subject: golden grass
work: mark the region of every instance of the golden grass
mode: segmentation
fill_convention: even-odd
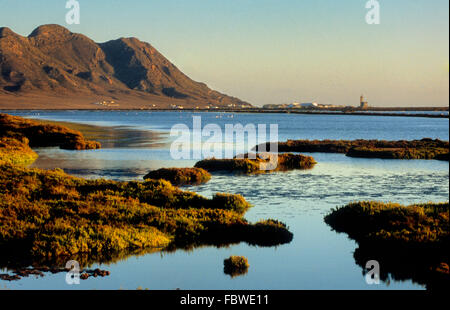
[[[60,125],[44,124],[40,122],[31,120],[16,116],[0,113],[0,136],[5,137],[23,137],[28,139],[30,147],[44,147],[57,146],[63,149],[78,150],[97,149],[101,147],[100,142],[86,140],[80,132]]]
[[[357,240],[387,241],[397,243],[403,243],[413,246],[419,246],[422,244],[443,244],[450,245],[449,203],[438,203],[419,204],[408,206],[404,206],[399,204],[375,202],[368,201],[352,203],[344,207],[335,209],[325,217],[325,221],[336,230],[346,232],[353,238]]]
[[[370,260],[378,260],[382,270],[381,279],[387,282],[391,278],[401,281],[412,279],[414,282],[425,285],[430,290],[441,289],[450,285],[450,275],[448,271],[449,259],[448,250],[450,243],[449,203],[430,203],[405,206],[394,203],[388,203],[365,201],[352,203],[340,208],[335,209],[325,217],[325,222],[331,226],[335,231],[348,233],[349,237],[357,241],[359,247],[355,250],[354,257],[357,264],[364,268],[366,263]]]
[[[278,142],[278,148],[279,152],[312,152],[335,153],[344,153],[352,157],[380,158],[387,159],[424,159],[449,160],[449,142],[436,139],[423,138],[425,139],[408,141],[402,140],[397,141],[375,140],[365,140],[361,139],[357,140],[289,140],[286,142]],[[256,150],[261,147],[256,145]],[[265,145],[266,149],[271,146]]]
[[[27,138],[21,137],[17,139],[8,137],[0,137],[0,165],[7,163],[15,165],[19,165],[26,166],[31,164],[37,159],[38,155],[29,147]]]
[[[241,195],[218,193],[210,199],[191,192],[181,190],[165,180],[148,179],[144,182],[118,182],[104,179],[88,180],[71,176],[58,169],[48,171],[24,167],[38,158],[27,143],[33,146],[56,146],[75,149],[98,148],[99,144],[93,141],[85,141],[81,134],[60,126],[38,124],[21,118],[0,114],[0,230],[0,267],[14,267],[18,269],[32,265],[40,268],[63,264],[69,259],[76,259],[82,264],[113,261],[124,257],[163,249],[170,251],[176,248],[191,248],[204,245],[220,246],[232,243],[243,242],[262,246],[283,244],[292,241],[292,234],[284,224],[271,220],[254,224],[247,222],[242,216],[251,206]],[[210,177],[206,171],[199,169],[190,169],[189,181],[204,181]]]
[[[250,266],[246,257],[240,256],[230,256],[229,258],[224,260],[224,273],[229,275],[232,277],[240,276],[245,274],[247,273]]]
[[[197,185],[207,183],[211,179],[211,175],[205,170],[200,168],[164,168],[155,170],[148,173],[143,179],[151,179],[158,180],[160,179],[168,181],[177,186],[188,185]]]

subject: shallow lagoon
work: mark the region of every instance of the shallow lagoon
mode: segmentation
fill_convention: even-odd
[[[92,278],[75,287],[65,285],[65,274],[47,275],[43,278],[26,278],[16,282],[0,281],[0,287],[26,289],[135,289],[139,287],[153,289],[399,289],[424,289],[410,281],[392,281],[376,286],[367,286],[360,266],[356,265],[353,256],[356,244],[344,234],[336,234],[323,222],[323,216],[332,208],[357,200],[395,201],[406,204],[431,201],[449,201],[449,162],[431,161],[404,161],[349,158],[341,154],[311,154],[319,162],[313,170],[250,176],[217,175],[208,184],[188,188],[209,197],[217,191],[243,194],[255,206],[246,215],[247,220],[254,221],[264,218],[274,218],[287,223],[294,235],[294,240],[289,244],[273,248],[252,247],[244,243],[224,248],[205,247],[189,251],[180,250],[173,253],[157,253],[134,257],[113,264],[99,266],[112,272],[110,277]],[[227,123],[279,124],[279,139],[383,139],[387,140],[433,138],[448,140],[448,119],[408,118],[401,117],[267,114],[190,113],[170,112],[111,112],[65,111],[53,112],[28,111],[11,113],[36,118],[108,126],[122,126],[116,130],[128,129],[159,132],[158,141],[147,141],[155,135],[129,136],[135,144],[101,150],[77,152],[54,149],[38,149],[40,157],[34,166],[45,168],[61,167],[71,174],[87,177],[102,177],[122,180],[139,179],[151,169],[173,166],[182,167],[194,165],[195,160],[174,161],[170,159],[169,147],[171,139],[168,134],[173,124],[182,123],[192,126],[192,115],[201,115],[203,123],[216,123],[222,127]],[[250,265],[248,275],[232,279],[223,273],[223,260],[231,255],[242,255],[248,257]]]

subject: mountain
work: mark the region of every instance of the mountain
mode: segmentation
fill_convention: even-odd
[[[97,43],[82,34],[73,33],[60,25],[44,25],[37,28],[27,37],[16,34],[10,28],[0,28],[0,108],[92,108],[92,103],[99,101],[114,101],[122,108],[147,108],[151,107],[166,108],[174,105],[189,108],[198,107],[203,108],[215,106],[222,107],[234,106],[239,107],[250,105],[246,102],[210,89],[206,84],[194,81],[182,72],[152,46],[135,38],[123,38],[103,43]]]

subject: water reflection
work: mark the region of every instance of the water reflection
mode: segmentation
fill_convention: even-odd
[[[118,148],[152,148],[157,149],[166,148],[168,145],[167,133],[150,130],[145,130],[131,126],[101,126],[90,124],[76,123],[63,121],[39,120],[39,122],[65,126],[65,127],[82,132],[85,137],[89,140],[94,140],[101,143],[103,149]]]
[[[260,231],[253,237],[248,234],[251,230],[234,231],[228,227],[222,227],[219,232],[210,231],[211,236],[202,238],[201,241],[190,241],[186,243],[178,244],[173,243],[165,248],[149,248],[126,250],[118,252],[106,253],[78,253],[74,254],[69,257],[60,256],[52,257],[43,257],[38,259],[34,256],[24,256],[19,250],[3,248],[4,252],[0,257],[0,271],[5,272],[0,274],[0,280],[11,281],[17,281],[30,276],[43,277],[47,275],[68,272],[66,265],[68,261],[76,261],[79,265],[81,273],[88,273],[109,274],[111,273],[99,269],[93,270],[88,268],[102,266],[105,268],[127,260],[131,257],[139,257],[151,254],[160,253],[161,256],[178,253],[185,254],[193,253],[197,250],[206,248],[227,249],[233,246],[243,243],[249,246],[266,248],[279,246],[290,243],[293,239],[291,234],[287,235]],[[225,272],[233,277],[246,275],[248,270],[240,271],[234,272]]]
[[[355,262],[363,269],[363,276],[367,273],[365,266],[368,261],[375,260],[379,262],[380,266],[380,279],[388,285],[393,281],[402,282],[407,280],[411,280],[415,283],[423,285],[429,290],[441,290],[450,285],[448,265],[441,263],[450,260],[444,249],[432,251],[414,250],[396,247],[391,247],[381,244],[361,243],[354,253]]]
[[[147,148],[160,149],[168,146],[168,142],[164,142],[166,138],[166,134],[158,132],[145,130],[140,130],[124,126],[104,127],[83,125],[83,128],[77,128],[89,139],[101,142],[103,149],[118,148]],[[73,125],[68,127],[74,127]]]

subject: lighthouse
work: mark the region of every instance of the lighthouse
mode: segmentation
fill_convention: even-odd
[[[360,107],[361,109],[365,109],[369,107],[367,100],[366,102],[364,97],[365,96],[361,95],[360,100]]]

